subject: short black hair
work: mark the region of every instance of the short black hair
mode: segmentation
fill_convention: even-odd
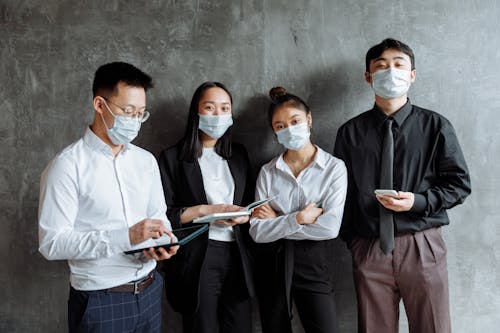
[[[211,88],[222,88],[229,96],[231,104],[233,103],[232,95],[231,94],[224,84],[214,81],[208,81],[201,84],[194,92],[190,105],[187,124],[185,134],[180,145],[180,160],[188,162],[193,162],[202,155],[202,143],[200,142],[198,129],[199,127],[199,103],[205,91]],[[225,133],[217,141],[215,147],[215,152],[226,160],[230,158],[232,153],[231,144],[231,127],[229,127]]]
[[[95,97],[103,92],[110,93],[114,93],[119,82],[122,82],[130,86],[137,87],[142,87],[146,91],[153,87],[152,79],[151,77],[134,66],[130,64],[122,62],[112,62],[99,67],[95,73],[92,89],[93,91],[93,96]]]
[[[411,61],[411,69],[414,70],[415,68],[415,57],[413,51],[409,46],[402,42],[392,38],[386,38],[380,43],[371,47],[367,52],[365,60],[366,64],[366,72],[370,72],[370,62],[375,59],[381,56],[383,52],[389,49],[394,49],[408,55]]]

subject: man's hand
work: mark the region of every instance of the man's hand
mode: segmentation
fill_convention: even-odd
[[[296,219],[298,223],[302,225],[305,224],[311,224],[315,223],[318,217],[323,213],[323,209],[322,208],[318,208],[316,202],[315,204],[314,202],[309,204],[296,215]]]
[[[396,212],[400,212],[409,211],[412,207],[414,203],[414,194],[411,192],[406,192],[398,191],[398,198],[394,198],[389,196],[381,196],[377,195],[376,197],[380,204],[381,204],[388,209]]]
[[[172,256],[176,254],[179,248],[179,244],[168,248],[168,251],[161,247],[155,250],[154,248],[150,248],[149,250],[143,250],[143,255],[148,259],[153,259],[158,261],[168,259],[172,257]],[[176,242],[178,241],[174,234],[170,231],[166,230],[165,234],[169,235],[170,238],[172,243]]]
[[[269,204],[264,204],[254,209],[252,216],[260,219],[264,219],[277,218],[278,216],[277,214]]]
[[[154,219],[150,219],[148,218],[141,221],[129,228],[129,237],[131,245],[135,245],[144,241],[151,238],[159,238],[164,233],[169,233],[164,224],[162,220]]]

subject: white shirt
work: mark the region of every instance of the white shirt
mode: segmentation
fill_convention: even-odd
[[[214,148],[203,148],[202,155],[198,160],[201,170],[204,188],[208,204],[233,204],[235,187],[233,178],[226,160],[216,153]],[[218,224],[214,222],[209,225],[209,239],[224,241],[235,241],[233,227]]]
[[[259,174],[256,186],[256,200],[277,196],[270,204],[279,217],[271,219],[250,218],[250,234],[255,241],[261,243],[272,242],[283,238],[293,240],[325,240],[337,237],[341,224],[347,189],[347,171],[343,161],[334,157],[318,147],[313,162],[295,178],[290,169],[283,159],[283,154],[263,166]],[[296,219],[296,214],[311,202],[321,203],[323,210],[323,214],[319,216],[314,224],[300,225]]]
[[[147,260],[141,255],[124,255],[123,251],[129,250],[131,246],[128,231],[129,227],[146,218],[161,219],[170,231],[170,223],[166,216],[166,206],[157,163],[152,154],[132,144],[126,145],[118,155],[114,158],[111,148],[88,128],[84,137],[67,147],[52,160],[42,174],[39,207],[39,251],[49,260],[67,259],[70,269],[70,283],[76,290],[94,290],[105,289],[123,284],[146,276],[156,265],[156,260]]]

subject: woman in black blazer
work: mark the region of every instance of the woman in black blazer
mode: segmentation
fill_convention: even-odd
[[[191,102],[185,136],[178,144],[162,152],[159,159],[159,165],[168,209],[167,214],[174,230],[191,226],[194,218],[213,213],[235,211],[253,200],[253,183],[249,176],[249,163],[247,153],[243,146],[231,142],[230,129],[232,124],[231,95],[225,86],[217,82],[204,82],[195,92]],[[208,232],[181,247],[175,257],[164,266],[167,299],[175,311],[182,313],[184,332],[251,332],[251,305],[250,300],[254,295],[253,275],[250,261],[249,248],[252,241],[248,232],[248,216],[228,220],[219,220],[211,224]]]

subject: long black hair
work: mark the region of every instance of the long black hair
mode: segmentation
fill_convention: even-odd
[[[201,84],[196,90],[193,95],[190,106],[187,125],[184,137],[181,143],[180,160],[189,162],[193,162],[202,155],[202,145],[199,136],[198,128],[199,126],[199,103],[205,91],[211,88],[221,88],[230,96],[231,105],[233,101],[232,96],[228,89],[221,82],[208,81]],[[231,126],[216,143],[215,148],[216,153],[227,160],[231,157]]]

